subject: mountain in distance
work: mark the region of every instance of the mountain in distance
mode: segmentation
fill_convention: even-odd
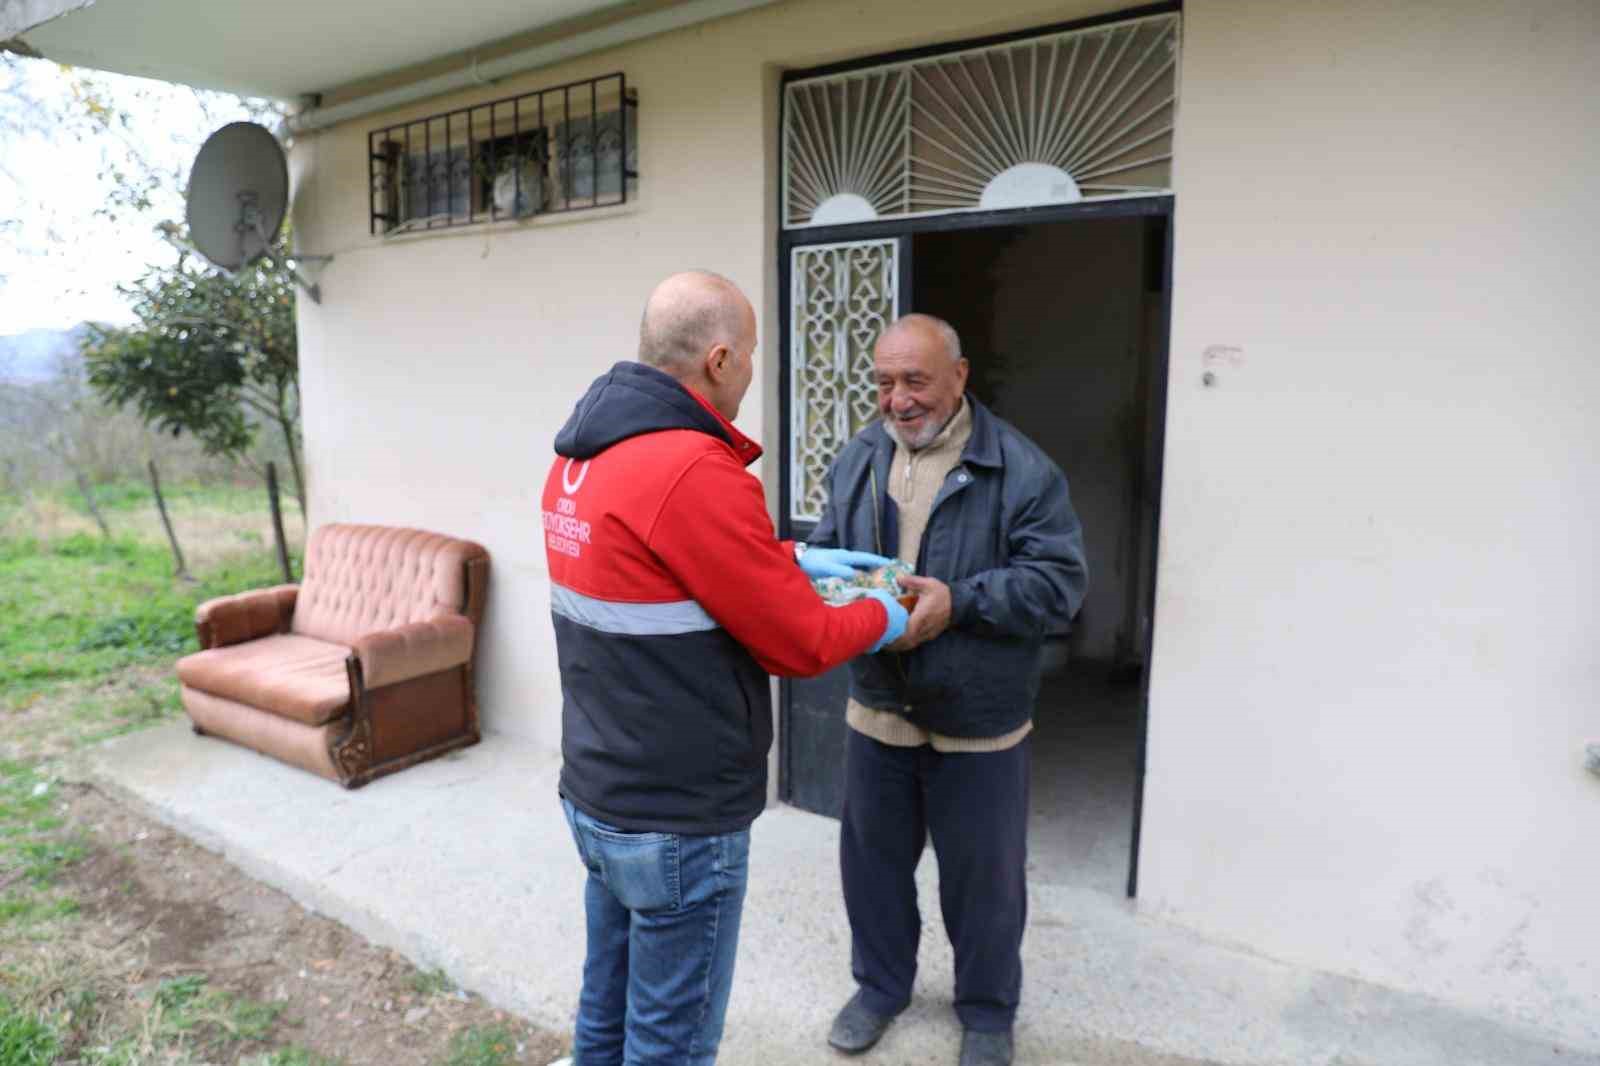
[[[0,336],[0,379],[8,379],[19,383],[44,381],[54,377],[63,356],[76,359],[89,327],[87,323],[81,323],[67,329],[35,329],[7,336]]]

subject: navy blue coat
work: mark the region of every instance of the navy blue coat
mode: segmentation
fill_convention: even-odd
[[[951,588],[952,618],[949,630],[906,654],[886,652],[855,659],[851,665],[851,696],[868,707],[901,712],[917,725],[945,736],[972,738],[1000,736],[1030,719],[1040,683],[1042,640],[1067,631],[1084,598],[1088,577],[1081,525],[1071,505],[1067,479],[1058,466],[1024,435],[969,396],[973,431],[961,457],[936,496],[915,563],[917,573],[944,581]],[[829,504],[808,544],[897,555],[899,537],[896,505],[887,493],[895,442],[877,421],[846,444],[829,472]]]

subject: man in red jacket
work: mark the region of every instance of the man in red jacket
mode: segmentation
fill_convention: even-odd
[[[825,605],[807,579],[887,564],[881,556],[829,549],[801,550],[775,537],[760,483],[745,470],[762,450],[732,425],[753,375],[755,313],[735,285],[715,274],[692,272],[667,278],[651,295],[642,320],[638,362],[621,362],[593,384],[561,431],[542,499],[563,702],[561,798],[587,878],[588,946],[576,1030],[573,1066],[699,1066],[714,1063],[728,999],[746,882],[750,825],[766,804],[766,759],[772,738],[769,675],[813,676],[894,641],[905,631],[906,611],[886,593],[839,608]]]

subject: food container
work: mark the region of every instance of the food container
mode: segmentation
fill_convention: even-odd
[[[861,571],[849,578],[821,578],[812,580],[813,586],[820,596],[831,605],[838,606],[852,602],[878,589],[888,592],[908,611],[913,609],[918,599],[917,595],[906,590],[899,581],[902,576],[914,573],[913,568],[896,559],[887,566],[869,571]]]

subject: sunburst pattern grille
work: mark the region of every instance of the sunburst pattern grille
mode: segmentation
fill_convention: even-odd
[[[1181,18],[1168,14],[795,83],[787,88],[785,118],[785,225],[792,227],[860,221],[892,216],[1013,207],[1169,192]]]
[[[903,69],[792,87],[789,94],[790,121],[788,125],[789,193],[791,210],[810,220],[821,212],[823,221],[852,221],[851,215],[879,216],[906,212],[908,205],[909,177],[905,164],[911,143],[909,76]]]

